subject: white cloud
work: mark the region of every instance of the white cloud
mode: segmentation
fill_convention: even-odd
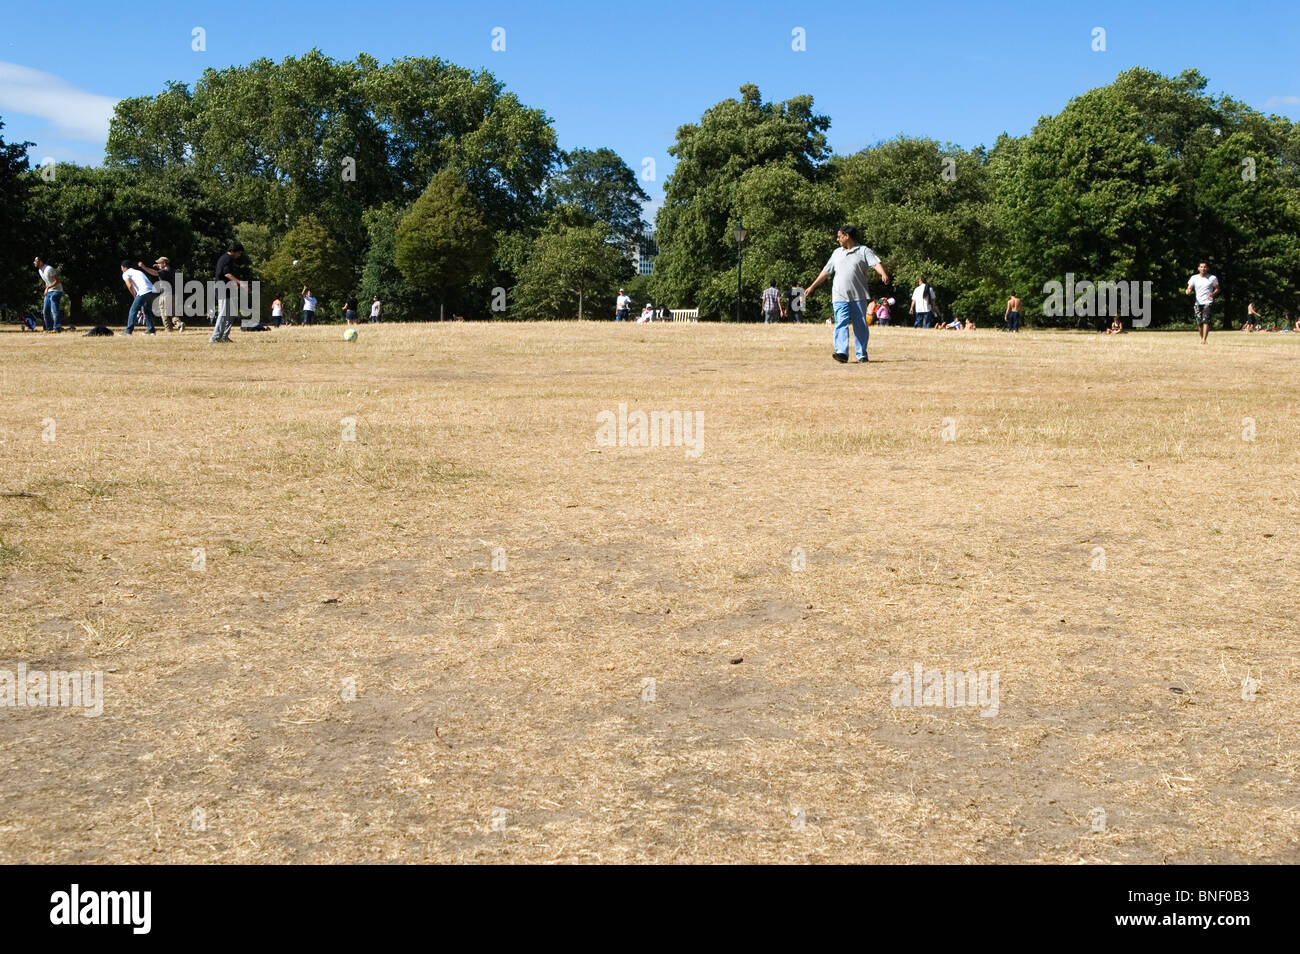
[[[1278,96],[1270,97],[1264,105],[1267,110],[1281,106],[1291,106],[1300,105],[1300,96],[1288,95],[1284,96]]]
[[[55,75],[0,60],[0,115],[18,114],[45,119],[57,134],[73,139],[102,143],[106,141],[116,99],[80,90]]]

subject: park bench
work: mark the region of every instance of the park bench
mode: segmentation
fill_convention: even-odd
[[[699,308],[692,309],[670,309],[673,322],[698,322],[699,316]]]

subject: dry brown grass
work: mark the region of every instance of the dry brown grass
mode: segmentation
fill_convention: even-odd
[[[1297,336],[1138,334],[1123,336],[874,331],[871,365],[832,365],[827,328],[571,324],[367,326],[353,347],[333,327],[283,329],[217,349],[200,333],[127,340],[4,334],[0,394],[0,668],[104,670],[106,711],[97,719],[64,709],[0,709],[0,860],[8,862],[721,861],[1006,862],[1300,861],[1296,675]],[[595,415],[618,407],[705,411],[704,451],[597,447]],[[1000,711],[892,706],[890,674],[923,667],[1000,672]],[[341,441],[341,418],[356,419],[356,441]],[[506,571],[490,570],[492,548],[505,549]],[[1254,701],[1241,697],[1247,673],[1260,682]],[[1092,831],[1089,812],[1106,810],[1106,831]]]

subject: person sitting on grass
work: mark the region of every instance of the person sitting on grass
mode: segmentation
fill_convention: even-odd
[[[954,317],[952,321],[947,323],[941,324],[941,327],[947,330],[961,330],[962,326],[962,322],[960,318]]]
[[[1113,320],[1106,334],[1120,334],[1124,332],[1121,320],[1117,315]]]
[[[976,325],[973,319],[967,318],[963,326],[964,330],[972,331],[976,330]]]

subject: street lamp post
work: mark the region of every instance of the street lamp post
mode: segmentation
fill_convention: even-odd
[[[743,226],[743,216],[733,231],[733,236],[737,246],[737,284],[736,317],[737,322],[741,322],[742,298],[743,245],[748,232]]]

